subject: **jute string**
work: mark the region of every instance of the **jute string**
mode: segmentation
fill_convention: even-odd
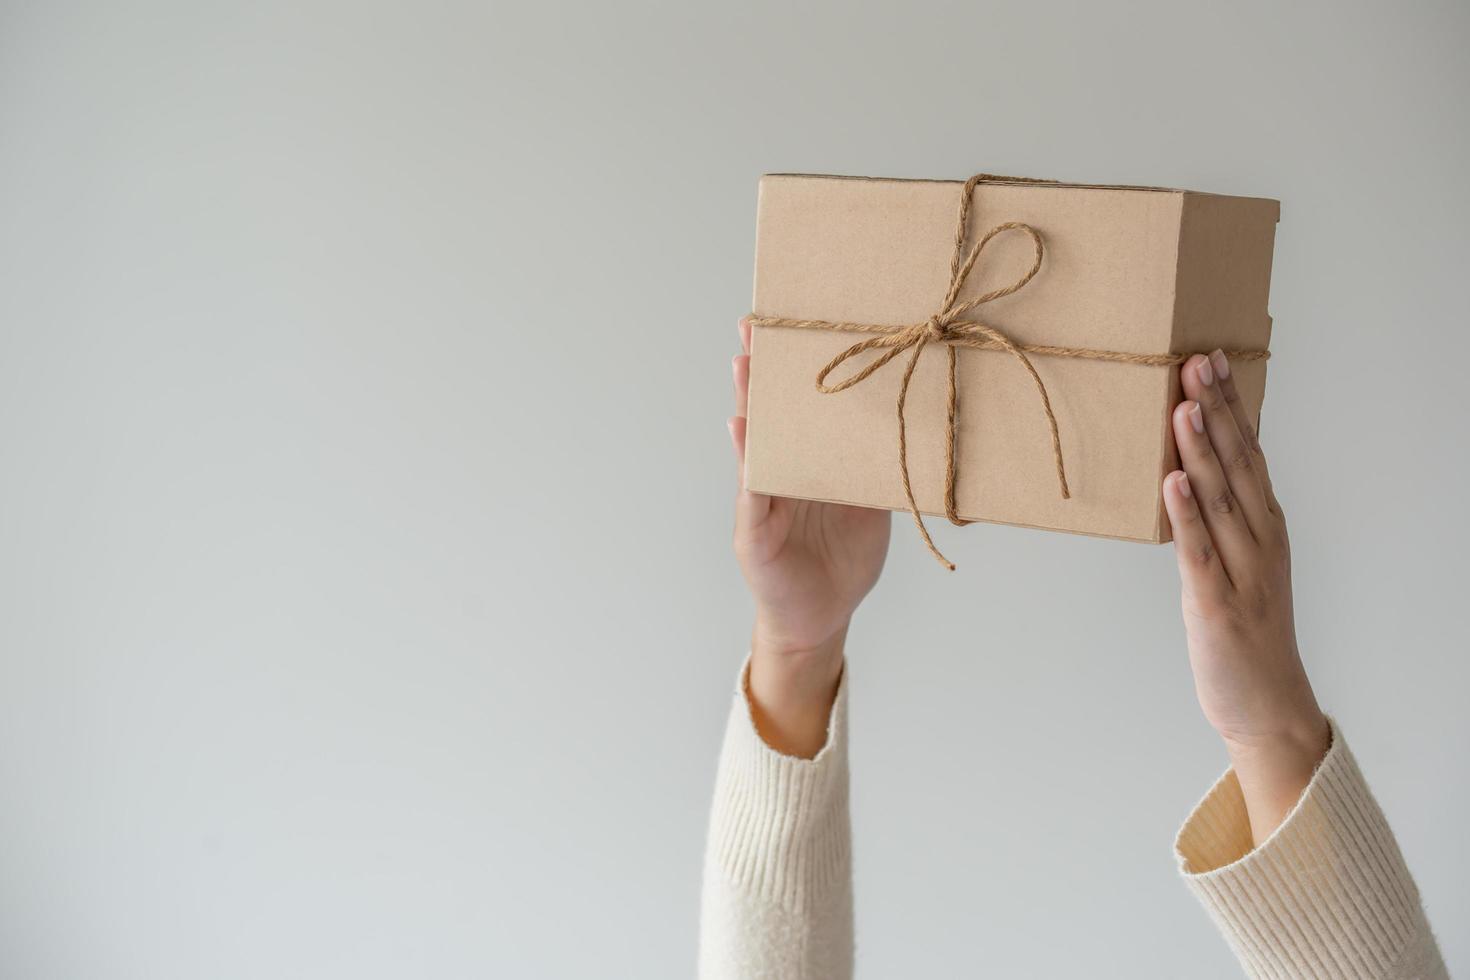
[[[923,322],[899,326],[751,315],[748,319],[753,326],[874,334],[839,353],[816,374],[816,391],[830,395],[860,384],[906,351],[911,351],[900,382],[896,404],[898,420],[897,450],[900,475],[909,511],[929,552],[951,572],[955,567],[935,546],[915,501],[908,468],[905,408],[910,382],[923,351],[932,343],[946,346],[948,360],[944,506],[948,520],[959,527],[973,522],[960,518],[956,509],[956,444],[958,423],[957,348],[1006,351],[1026,370],[1038,394],[1050,432],[1055,467],[1061,498],[1070,499],[1059,429],[1046,386],[1028,355],[1074,358],[1148,366],[1182,365],[1192,354],[1144,354],[1084,348],[1016,343],[995,326],[963,317],[976,308],[1023,289],[1040,271],[1044,253],[1042,237],[1032,226],[1018,221],[995,225],[975,244],[966,250],[968,221],[975,187],[982,182],[1054,183],[1037,179],[978,174],[965,181],[958,208],[948,290],[938,312]],[[986,245],[1002,233],[1021,232],[1031,238],[1035,256],[1029,269],[1013,283],[961,302],[959,296]],[[850,359],[871,349],[884,352],[846,379],[828,385],[830,373]],[[1267,350],[1225,350],[1230,359],[1250,361],[1270,358]]]

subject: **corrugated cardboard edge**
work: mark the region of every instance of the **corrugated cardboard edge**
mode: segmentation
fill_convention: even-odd
[[[968,524],[983,524],[1049,531],[1096,539],[1148,544],[1160,543],[1149,538],[1105,533],[1051,525],[999,520],[988,518],[964,518]],[[812,497],[791,493],[783,493],[779,495],[788,499],[809,501],[819,503],[831,503],[867,509],[880,510],[899,515],[907,515],[908,511],[903,507],[892,508],[875,507],[870,504],[831,497]],[[945,513],[920,509],[923,516],[939,520],[946,520]]]
[[[755,241],[753,255],[755,269],[760,269],[760,248],[761,236],[759,232],[759,217],[763,213],[761,201],[764,190],[764,179],[757,181],[757,195],[756,207],[757,223],[755,231]],[[755,363],[755,349],[760,330],[752,328],[750,332],[749,350],[745,352],[749,357],[751,366]],[[747,402],[746,407],[747,419],[755,417],[753,392],[747,392]],[[740,480],[742,489],[749,491],[747,469],[742,459],[741,464]],[[756,282],[752,276],[752,286],[750,310],[757,311]],[[747,427],[747,447],[749,438],[749,431]]]
[[[762,177],[807,178],[829,180],[849,180],[904,183],[931,183],[963,185],[966,179],[886,177],[805,173],[774,172],[762,174]],[[1184,189],[1145,185],[1099,184],[1036,178],[1035,182],[1050,187],[1089,189],[1104,189],[1178,194],[1201,193]],[[1013,183],[1029,181],[1033,178],[999,178],[981,183]]]
[[[1169,523],[1162,490],[1162,480],[1166,474],[1165,467],[1176,451],[1171,420],[1173,409],[1182,390],[1178,367],[1169,367],[1163,372],[1162,413],[1159,430],[1160,439],[1156,465],[1157,496],[1152,543],[1162,544],[1172,541],[1172,530]],[[1179,211],[1175,225],[1175,268],[1170,327],[1170,342],[1169,353],[1178,353],[1175,349],[1179,314],[1179,283],[1183,230],[1185,193],[1181,193],[1178,200]]]
[[[1170,367],[1165,372],[1166,389],[1164,402],[1165,408],[1161,430],[1161,449],[1158,467],[1159,495],[1155,521],[1155,543],[1167,543],[1173,539],[1162,492],[1162,480],[1167,474],[1165,464],[1178,457],[1172,427],[1172,412],[1183,397],[1182,383],[1179,367]],[[1277,199],[1255,197],[1244,195],[1223,195],[1199,191],[1185,190],[1180,193],[1179,200],[1180,212],[1177,224],[1174,296],[1174,306],[1171,318],[1170,353],[1184,353],[1179,337],[1180,299],[1179,280],[1185,269],[1183,242],[1190,199],[1225,197],[1273,205],[1275,221],[1279,226],[1280,214],[1280,203]],[[1264,346],[1269,350],[1274,323],[1268,309],[1266,315],[1266,334]],[[1265,391],[1263,391],[1261,412],[1257,414],[1256,422],[1258,429],[1264,408]],[[1271,258],[1274,267],[1274,241]]]

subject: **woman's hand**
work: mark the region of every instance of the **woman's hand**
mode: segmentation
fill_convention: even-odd
[[[728,422],[740,472],[733,546],[756,605],[748,690],[759,732],[770,746],[788,754],[811,758],[825,743],[827,721],[842,669],[844,641],[852,613],[879,578],[888,547],[891,515],[887,511],[753,494],[745,490],[743,477],[751,327],[744,319],[739,324],[742,352],[733,362],[736,413]]]
[[[1329,729],[1300,661],[1294,630],[1287,530],[1253,426],[1245,416],[1225,357],[1219,352],[1193,357],[1180,370],[1186,399],[1174,410],[1172,421],[1183,467],[1164,478],[1164,500],[1172,527],[1182,582],[1182,606],[1197,694],[1206,718],[1222,737],[1243,791],[1255,843],[1265,841],[1295,805],[1329,746]]]

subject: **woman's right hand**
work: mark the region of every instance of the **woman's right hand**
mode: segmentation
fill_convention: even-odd
[[[1272,486],[1266,459],[1223,352],[1193,356],[1180,371],[1185,400],[1173,411],[1172,422],[1183,468],[1165,477],[1164,491],[1182,582],[1182,602],[1189,654],[1201,709],[1224,741],[1244,797],[1254,840],[1260,845],[1277,829],[1297,803],[1330,746],[1330,728],[1312,690],[1298,650],[1293,617],[1290,552],[1285,518]]]
[[[740,471],[733,547],[755,602],[756,616],[752,637],[748,692],[756,724],[764,740],[775,750],[801,757],[813,757],[825,743],[827,722],[842,670],[844,644],[851,616],[878,579],[887,553],[890,533],[889,511],[755,494],[743,489],[751,326],[743,319],[739,326],[742,351],[733,361],[736,412],[728,424]]]

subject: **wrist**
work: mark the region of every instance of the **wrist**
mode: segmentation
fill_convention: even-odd
[[[1267,725],[1259,727],[1248,733],[1223,731],[1219,733],[1232,760],[1238,759],[1249,764],[1256,761],[1278,759],[1310,760],[1313,766],[1325,755],[1330,739],[1330,727],[1325,715],[1312,699],[1311,704],[1288,716],[1284,716]]]
[[[790,637],[767,627],[758,616],[751,640],[751,670],[752,688],[768,701],[794,705],[809,701],[830,703],[830,696],[841,673],[848,625],[845,621],[834,632],[817,642],[801,641],[793,642]]]
[[[792,629],[782,626],[775,618],[758,612],[752,633],[751,649],[753,655],[796,667],[841,657],[850,620],[844,619],[828,629]]]
[[[1244,797],[1254,840],[1259,845],[1276,830],[1299,801],[1330,746],[1330,725],[1319,709],[1275,728],[1270,733],[1244,738],[1224,737],[1225,746]]]
[[[750,661],[746,691],[757,730],[769,746],[783,753],[806,758],[814,756],[825,743],[829,717],[842,674],[847,623],[819,643],[790,643],[779,634],[765,629],[759,617],[752,636]]]
[[[793,628],[779,618],[758,610],[752,632],[751,643],[752,663],[759,662],[762,669],[798,681],[808,678],[829,679],[839,667],[843,656],[850,618],[844,618],[817,628],[806,626]]]

